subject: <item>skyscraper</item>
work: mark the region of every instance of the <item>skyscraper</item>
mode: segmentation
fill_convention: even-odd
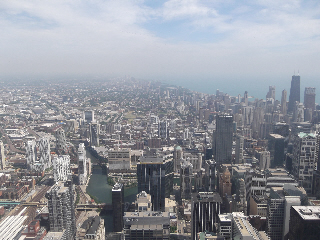
[[[71,175],[70,164],[70,156],[68,155],[63,155],[54,158],[53,162],[54,178],[55,182],[62,181],[67,181]]]
[[[123,228],[123,224],[124,206],[124,188],[123,184],[119,183],[117,183],[113,186],[112,191],[112,197],[113,217],[113,231],[116,232],[121,232]]]
[[[269,86],[269,91],[266,96],[266,98],[271,98],[275,100],[275,86]]]
[[[0,169],[3,170],[4,170],[6,166],[5,159],[4,148],[3,143],[4,142],[0,141],[0,159],[1,157],[0,162]]]
[[[180,187],[181,199],[191,199],[192,185],[193,174],[192,171],[193,167],[191,163],[185,160],[183,160],[181,164],[180,177],[180,181],[181,185]]]
[[[214,192],[201,192],[192,194],[191,215],[191,240],[197,240],[197,233],[205,231],[217,233],[216,224],[218,221],[218,214],[220,214],[220,206],[222,202],[221,198],[219,194]]]
[[[153,211],[165,211],[165,198],[170,196],[173,191],[173,159],[164,159],[159,157],[153,156],[147,157],[140,157],[139,161],[137,164],[138,191],[139,192],[144,191],[151,195]]]
[[[79,182],[81,185],[85,185],[87,181],[87,161],[86,154],[85,150],[84,143],[80,143],[79,145],[78,152],[78,170]]]
[[[297,76],[293,75],[292,78],[290,92],[289,99],[288,112],[292,112],[294,111],[295,103],[296,101],[300,102],[300,76]]]
[[[26,154],[28,169],[34,170],[35,169],[35,165],[37,160],[37,153],[36,142],[33,140],[29,141],[27,141],[26,150]]]
[[[281,110],[282,114],[286,115],[287,113],[287,91],[285,90],[282,91],[281,104]]]
[[[40,156],[39,161],[42,165],[43,170],[44,170],[51,167],[52,164],[51,159],[50,146],[50,142],[48,138],[44,137],[40,139],[39,144],[39,150]]]
[[[315,110],[315,100],[316,92],[315,94],[316,89],[313,87],[307,87],[305,88],[304,97],[304,107],[310,109]]]
[[[90,123],[90,140],[91,146],[99,146],[99,140],[100,128],[100,124],[94,121]]]
[[[59,182],[52,187],[45,195],[48,200],[49,219],[50,225],[50,231],[59,232],[63,232],[63,239],[73,239],[76,230],[75,225],[75,219],[73,187],[71,180],[67,182]]]
[[[215,139],[214,144],[215,142],[215,147],[214,145],[215,151],[215,159],[217,163],[217,164],[230,163],[231,163],[232,154],[233,126],[233,117],[232,115],[224,114],[219,114],[216,118],[216,131],[214,135]]]

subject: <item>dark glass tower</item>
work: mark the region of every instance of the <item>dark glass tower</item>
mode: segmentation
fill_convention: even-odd
[[[164,159],[161,157],[152,156],[150,157],[141,157],[137,165],[138,191],[139,192],[144,191],[151,195],[151,199],[153,211],[165,211],[165,197],[169,198],[173,191],[173,159]]]
[[[214,154],[215,152],[215,159],[217,164],[231,163],[232,155],[233,130],[233,117],[232,115],[224,114],[219,114],[216,118],[216,131],[214,135],[215,139],[214,138],[215,149]]]
[[[292,112],[291,113],[294,111],[295,103],[296,101],[300,102],[300,76],[297,76],[293,75],[292,78],[290,92],[289,99],[288,112]]]
[[[112,196],[113,216],[113,231],[116,232],[121,232],[123,228],[123,224],[124,206],[124,188],[123,184],[119,183],[117,183],[113,186],[112,191]]]

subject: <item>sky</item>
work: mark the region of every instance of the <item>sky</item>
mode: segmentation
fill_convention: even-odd
[[[320,90],[319,76],[320,72],[320,1],[316,0],[301,1],[297,0],[205,0],[170,0],[166,1],[152,0],[30,0],[0,1],[0,76],[29,76],[80,75],[104,77],[127,76],[176,84],[207,93],[215,93],[216,89],[235,95],[248,90],[249,94],[264,98],[270,85],[275,85],[277,98],[280,99],[281,91],[286,88],[289,96],[291,76],[299,73],[301,77],[301,93],[305,87],[315,87]]]

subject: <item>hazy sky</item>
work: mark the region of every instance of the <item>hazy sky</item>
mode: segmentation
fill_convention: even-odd
[[[210,88],[207,92],[214,93],[217,87],[228,93],[228,86],[242,92],[245,88],[261,90],[265,94],[268,90],[268,85],[276,85],[278,96],[284,87],[289,92],[291,76],[299,70],[302,86],[313,86],[320,90],[319,78],[320,74],[320,1],[270,0],[254,0],[250,1],[226,0],[199,1],[195,0],[174,0],[164,1],[152,0],[142,1],[110,0],[2,0],[0,4],[0,75],[47,74],[89,74],[103,76],[120,76],[129,75],[138,78],[160,80],[185,85],[198,87],[209,84]]]

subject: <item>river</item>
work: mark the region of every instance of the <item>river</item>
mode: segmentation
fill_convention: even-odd
[[[102,171],[101,167],[97,165],[96,165],[92,167],[92,174],[90,178],[90,180],[87,187],[87,193],[91,195],[96,197],[99,202],[107,203],[108,204],[112,203],[112,186],[108,185],[107,181],[107,177],[106,173]],[[124,192],[125,200],[125,202],[131,202],[135,201],[136,195],[138,192],[137,187],[134,187],[130,188],[126,188]],[[105,224],[106,232],[112,232],[113,226],[113,220],[111,212],[100,216],[105,220]],[[92,163],[96,163],[98,159],[94,158],[87,150],[87,157],[91,159]]]

